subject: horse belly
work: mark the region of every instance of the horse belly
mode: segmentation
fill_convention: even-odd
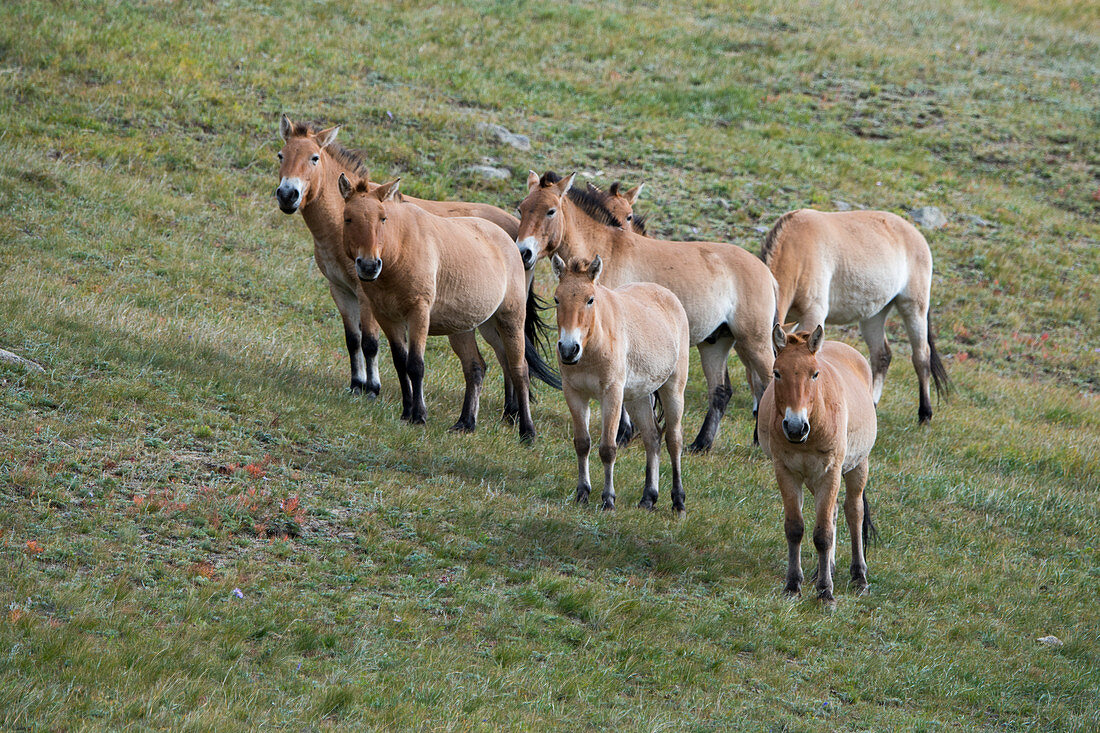
[[[856,272],[846,271],[835,273],[829,288],[829,308],[826,322],[832,324],[845,324],[863,320],[878,313],[890,304],[904,287],[906,281],[905,268],[886,265],[869,265]]]
[[[446,292],[437,294],[431,310],[429,333],[433,335],[448,335],[472,330],[491,318],[500,306],[504,293],[494,288],[490,289],[473,289],[461,294]]]

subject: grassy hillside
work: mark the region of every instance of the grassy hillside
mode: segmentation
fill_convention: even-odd
[[[0,728],[57,730],[318,728],[723,730],[730,729],[1096,729],[1100,672],[1100,493],[1100,12],[1090,3],[911,0],[883,9],[876,3],[629,3],[473,4],[446,10],[413,3],[16,3],[0,6],[0,346],[42,364],[44,374],[0,363]],[[422,197],[484,200],[512,209],[529,168],[648,183],[640,206],[660,236],[730,240],[758,252],[762,228],[793,207],[942,208],[950,224],[927,234],[936,260],[932,320],[956,390],[927,429],[916,426],[916,386],[900,324],[890,323],[896,356],[882,399],[869,490],[882,538],[867,554],[873,593],[858,598],[846,586],[847,530],[839,532],[837,606],[781,597],[785,552],[780,501],[768,461],[751,444],[750,396],[740,380],[714,452],[684,459],[688,518],[672,518],[664,476],[661,512],[635,511],[645,460],[639,445],[620,454],[617,513],[571,505],[576,470],[564,401],[543,387],[534,411],[541,438],[530,449],[500,423],[500,370],[491,370],[475,436],[447,434],[463,394],[459,366],[442,340],[428,348],[428,428],[404,426],[388,351],[382,354],[383,397],[373,402],[349,396],[342,332],[303,221],[275,209],[279,113],[342,125],[341,141],[363,150],[375,179],[403,176],[402,189]],[[705,389],[696,358],[688,391],[687,431],[702,421]],[[489,121],[531,137],[533,150],[521,153],[478,129]],[[488,158],[514,172],[508,181],[483,181],[465,169]],[[831,334],[859,345],[853,328]]]

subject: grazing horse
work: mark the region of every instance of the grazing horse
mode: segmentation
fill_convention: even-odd
[[[612,183],[606,191],[589,182],[586,187],[589,193],[600,197],[603,205],[621,224],[623,229],[648,236],[646,229],[646,214],[635,212],[634,206],[645,184],[644,182],[624,192],[621,191],[622,183],[617,181]]]
[[[784,324],[789,315],[802,330],[812,330],[816,325],[857,323],[868,346],[874,379],[873,397],[876,406],[882,393],[884,379],[892,357],[883,327],[890,308],[896,308],[902,317],[912,349],[912,360],[919,383],[918,422],[930,422],[932,415],[929,381],[932,377],[939,397],[945,395],[951,386],[935,345],[929,322],[932,258],[927,241],[917,228],[897,215],[882,211],[821,212],[804,208],[784,214],[767,234],[761,256],[779,283],[778,322]]]
[[[536,436],[529,405],[528,360],[536,374],[546,379],[550,371],[533,350],[525,351],[524,324],[524,274],[513,242],[501,228],[485,220],[472,217],[442,218],[398,198],[398,180],[371,189],[365,178],[354,184],[342,174],[337,182],[345,203],[343,215],[343,239],[347,258],[353,262],[360,287],[389,342],[402,393],[402,419],[414,424],[426,423],[426,407],[423,394],[424,356],[427,335],[447,335],[461,362],[466,386],[462,412],[452,430],[471,431],[475,428],[485,363],[478,350],[474,330],[479,330],[495,352],[505,378],[505,419],[517,417],[522,438],[529,441]]]
[[[368,181],[368,173],[359,156],[336,142],[339,126],[322,130],[310,124],[294,123],[284,114],[280,123],[280,133],[285,143],[278,154],[280,183],[275,194],[280,209],[288,215],[300,210],[314,240],[314,256],[320,270],[328,280],[330,292],[342,318],[351,369],[350,391],[376,397],[380,389],[377,361],[379,327],[366,300],[358,297],[358,287],[353,264],[345,255],[342,234],[344,204],[337,187],[340,174]],[[502,228],[514,239],[518,228],[518,220],[503,210],[486,204],[458,202],[434,202],[404,197],[439,216],[477,216],[493,222]]]
[[[574,443],[578,464],[577,502],[587,503],[591,489],[588,460],[591,444],[589,433],[590,400],[599,400],[602,426],[599,454],[604,467],[603,508],[615,509],[613,474],[617,449],[616,436],[621,409],[626,408],[642,436],[646,451],[646,480],[639,506],[654,509],[658,496],[659,430],[654,413],[654,394],[664,410],[666,444],[672,468],[672,502],[675,512],[685,512],[681,470],[683,396],[688,374],[690,344],[687,317],[677,297],[665,287],[650,283],[627,284],[612,291],[599,283],[603,265],[599,255],[592,260],[571,259],[568,264],[554,254],[551,268],[559,280],[555,295],[559,333],[558,348],[564,395],[572,416]]]
[[[706,419],[689,450],[696,452],[710,449],[732,392],[725,366],[730,350],[734,348],[743,363],[754,398],[753,414],[770,379],[773,357],[770,334],[775,318],[776,283],[766,265],[743,249],[726,243],[661,241],[623,230],[620,223],[594,195],[572,188],[574,174],[563,180],[550,171],[541,177],[532,171],[528,179],[529,194],[520,204],[521,221],[517,245],[526,264],[556,253],[564,259],[602,257],[605,285],[612,288],[631,282],[654,282],[671,290],[679,299],[688,317],[691,343],[697,345],[708,387],[709,405]]]
[[[773,379],[760,404],[759,435],[762,448],[771,459],[783,501],[788,552],[788,566],[785,591],[793,596],[799,594],[803,577],[800,560],[800,548],[804,530],[802,514],[803,483],[811,490],[815,505],[815,526],[812,539],[818,555],[817,588],[821,598],[832,601],[837,500],[842,479],[845,485],[844,509],[852,543],[851,581],[862,593],[867,587],[867,568],[863,545],[875,534],[864,489],[868,474],[868,455],[875,441],[877,429],[875,409],[872,399],[872,371],[860,352],[841,342],[824,342],[822,325],[813,331],[787,335],[778,323],[772,332],[776,353]]]

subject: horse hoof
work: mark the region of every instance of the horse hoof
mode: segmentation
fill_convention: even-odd
[[[799,586],[795,586],[787,585],[784,589],[784,594],[787,598],[794,599],[800,597],[801,593]]]
[[[576,504],[587,504],[589,500],[590,489],[585,488],[585,489],[578,488],[576,492],[575,499]]]
[[[651,511],[655,511],[656,507],[656,502],[652,499],[648,497],[644,497],[639,501],[638,506],[639,508],[644,509]]]
[[[460,420],[453,425],[448,429],[450,432],[469,433],[473,433],[475,430],[475,424],[466,422]]]
[[[613,500],[605,500],[601,508],[606,511],[615,511],[615,504]]]
[[[537,434],[533,429],[528,431],[522,431],[520,437],[522,442],[529,445],[534,443],[536,438]]]
[[[818,598],[822,601],[826,603],[835,603],[835,599],[831,590],[825,589],[819,591]]]
[[[711,443],[703,443],[699,441],[695,441],[687,447],[687,451],[692,454],[699,454],[708,452],[711,447]]]

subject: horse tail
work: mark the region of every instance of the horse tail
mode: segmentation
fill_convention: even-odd
[[[525,360],[529,369],[530,375],[542,381],[551,387],[558,390],[562,390],[562,384],[560,374],[554,370],[541,358],[533,341],[525,335]]]
[[[666,427],[665,422],[665,418],[662,400],[658,391],[654,391],[652,394],[653,401],[652,406],[655,422],[658,432],[659,439],[663,437]]]
[[[524,327],[525,337],[542,353],[548,353],[550,349],[550,336],[552,332],[551,326],[543,320],[541,313],[549,308],[549,303],[535,293],[533,285],[528,289]]]
[[[926,321],[927,342],[929,347],[930,357],[930,370],[934,383],[938,398],[945,399],[951,390],[952,386],[949,378],[936,348],[935,347],[931,324],[931,310],[930,308]]]
[[[866,486],[862,495],[863,507],[863,521],[861,531],[864,545],[877,541],[878,537],[878,531],[871,518],[871,509],[868,498]]]

